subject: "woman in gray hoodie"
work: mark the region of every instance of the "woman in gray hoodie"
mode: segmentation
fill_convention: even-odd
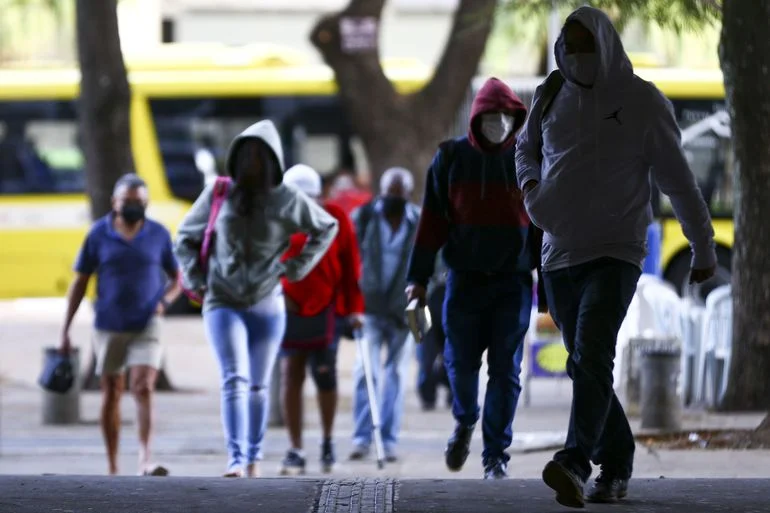
[[[225,477],[258,476],[269,407],[269,382],[285,329],[285,304],[280,280],[282,275],[291,281],[301,280],[312,270],[333,242],[338,229],[336,220],[296,188],[283,184],[284,160],[279,134],[271,121],[261,121],[251,126],[234,139],[227,154],[226,170],[233,180],[215,223],[215,235],[206,269],[201,268],[200,249],[212,205],[213,185],[207,186],[179,226],[175,249],[181,268],[184,289],[198,292],[203,299],[203,314],[205,329],[219,362],[222,379],[222,417],[229,459]],[[310,237],[299,255],[283,263],[279,259],[289,246],[290,235],[304,231]]]

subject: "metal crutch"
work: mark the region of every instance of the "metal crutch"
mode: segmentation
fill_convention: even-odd
[[[369,350],[369,341],[365,339],[360,329],[353,333],[362,359],[364,374],[366,383],[367,393],[373,427],[372,428],[378,469],[383,469],[385,460],[384,453],[384,448],[381,434],[380,415],[377,398],[377,391],[374,384],[372,363]]]

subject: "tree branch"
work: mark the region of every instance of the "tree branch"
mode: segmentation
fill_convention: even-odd
[[[347,7],[338,13],[323,17],[310,33],[310,40],[319,51],[327,65],[333,69],[339,90],[339,94],[347,116],[356,133],[361,137],[365,147],[371,149],[376,142],[381,139],[390,119],[410,112],[406,98],[398,94],[393,85],[386,76],[381,64],[379,48],[379,34],[382,12],[386,0],[351,0]],[[346,50],[343,45],[340,23],[346,17],[357,18],[367,17],[376,19],[377,29],[377,41],[373,48],[367,49]]]
[[[380,62],[379,43],[373,49],[354,52],[344,52],[339,23],[345,17],[371,17],[377,19],[377,29],[379,33],[382,12],[386,0],[351,0],[348,6],[340,12],[322,18],[311,31],[310,40],[319,51],[327,65],[334,70],[341,96],[345,102],[351,102],[351,115],[359,106],[368,110],[376,105],[360,105],[360,95],[349,95],[350,88],[361,88],[378,92],[384,96],[378,97],[378,101],[383,103],[395,100],[397,93],[387,78]]]
[[[444,107],[461,105],[467,87],[447,87],[451,84],[470,84],[477,72],[478,65],[484,53],[488,38],[492,30],[497,0],[461,0],[455,13],[453,23],[447,43],[431,80],[419,94],[419,101],[424,103],[425,110],[447,118],[446,124],[450,123],[456,113],[454,108],[447,109]]]

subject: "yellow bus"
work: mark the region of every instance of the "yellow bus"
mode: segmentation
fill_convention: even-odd
[[[173,230],[203,186],[204,180],[220,171],[228,141],[245,126],[263,117],[275,120],[281,132],[288,165],[305,161],[323,172],[339,166],[360,167],[365,158],[337,96],[333,75],[328,66],[309,64],[303,55],[279,47],[256,45],[232,48],[220,44],[166,44],[149,55],[126,56],[131,88],[131,140],[136,170],[150,185],[152,206],[149,213]],[[0,270],[0,298],[61,296],[66,290],[75,256],[89,223],[76,116],[79,74],[76,68],[50,65],[0,69]],[[686,152],[714,218],[720,268],[718,281],[729,280],[733,237],[731,140],[725,110],[721,72],[642,68],[637,73],[656,83],[673,102],[683,133]],[[661,262],[665,277],[682,291],[686,288],[690,250],[666,200],[657,193],[653,199],[663,232]],[[414,60],[384,61],[386,73],[402,93],[420,88],[432,73],[429,68]],[[511,84],[527,103],[539,80],[511,80]],[[458,115],[457,133],[465,131],[469,100]]]
[[[149,215],[163,222],[172,232],[204,185],[204,180],[220,170],[228,143],[240,130],[259,119],[270,118],[277,124],[282,135],[287,164],[304,161],[323,171],[342,165],[347,166],[363,153],[349,126],[337,96],[332,70],[325,66],[308,63],[301,55],[279,48],[261,45],[231,48],[220,45],[168,45],[147,56],[126,56],[131,92],[131,141],[136,172],[148,182],[151,198]],[[79,71],[71,67],[53,67],[49,64],[0,69],[0,298],[63,296],[70,280],[73,261],[90,224],[77,122]],[[412,60],[384,61],[385,72],[401,91],[410,92],[422,85],[431,73],[427,67]]]
[[[696,289],[690,289],[688,282],[691,256],[688,243],[674,215],[669,200],[658,191],[654,189],[652,201],[655,214],[661,226],[662,244],[660,251],[660,264],[664,278],[674,285],[680,293],[696,295],[702,299],[717,285],[729,283],[731,271],[731,252],[733,244],[733,168],[731,148],[732,143],[729,119],[726,109],[722,73],[718,70],[697,70],[637,67],[636,71],[639,76],[656,84],[671,101],[682,132],[682,141],[688,161],[695,175],[712,216],[719,264],[716,278]],[[529,104],[535,87],[542,82],[542,78],[508,80],[509,85]],[[474,89],[480,86],[481,81],[474,83]]]

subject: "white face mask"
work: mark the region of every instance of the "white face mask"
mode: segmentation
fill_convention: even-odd
[[[565,56],[565,64],[570,75],[579,83],[586,86],[592,86],[595,82],[598,70],[598,55],[595,53],[578,53]]]
[[[505,141],[511,133],[513,125],[513,117],[509,115],[501,113],[489,113],[481,115],[481,124],[480,129],[483,136],[492,144],[499,144]]]

